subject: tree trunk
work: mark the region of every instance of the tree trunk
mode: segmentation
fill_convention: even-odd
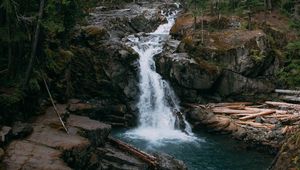
[[[270,10],[271,12],[272,8],[272,0],[267,0],[268,6],[268,10]]]
[[[8,45],[7,43],[8,49],[7,48],[8,52],[8,79],[13,79],[14,70],[13,65],[14,58],[12,54],[12,47],[11,32],[11,22],[10,18],[9,13],[6,13],[6,20],[8,28],[7,30],[8,38]]]
[[[34,62],[36,55],[36,51],[39,37],[40,29],[40,24],[42,19],[43,13],[44,8],[45,0],[41,0],[40,2],[40,6],[39,10],[38,19],[36,27],[35,34],[32,45],[32,49],[30,57],[30,59],[26,72],[25,79],[23,84],[23,88],[26,89],[28,83],[31,75],[34,63]]]
[[[295,4],[294,9],[294,17],[296,20],[300,20],[300,1],[299,4]]]

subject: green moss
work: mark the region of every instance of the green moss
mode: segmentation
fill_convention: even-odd
[[[0,107],[4,110],[2,111],[12,112],[17,111],[17,109],[19,105],[23,101],[24,97],[24,95],[22,91],[21,90],[16,88],[17,89],[6,89],[8,90],[4,93],[0,95]]]

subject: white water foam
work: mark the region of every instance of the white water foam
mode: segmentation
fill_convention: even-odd
[[[129,43],[128,43],[140,56],[139,62],[140,68],[140,80],[139,85],[140,93],[139,101],[137,105],[140,114],[139,121],[139,127],[125,133],[131,138],[141,138],[154,143],[163,142],[177,139],[181,141],[191,141],[195,139],[191,131],[190,125],[185,121],[187,134],[179,130],[174,128],[176,117],[175,112],[180,111],[177,98],[167,81],[163,80],[161,76],[156,71],[154,56],[162,52],[164,44],[168,40],[171,27],[174,25],[177,12],[168,12],[169,15],[165,14],[168,22],[159,26],[157,30],[144,36],[139,36],[139,37],[132,35],[128,37]]]

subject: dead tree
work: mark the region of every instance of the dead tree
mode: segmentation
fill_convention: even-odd
[[[32,45],[31,55],[30,56],[30,60],[26,71],[24,83],[23,81],[23,88],[26,89],[28,83],[33,69],[34,62],[36,57],[36,53],[39,37],[40,30],[40,26],[43,15],[44,10],[45,0],[41,0],[40,3],[39,11],[38,15],[38,19],[37,23],[34,37]]]

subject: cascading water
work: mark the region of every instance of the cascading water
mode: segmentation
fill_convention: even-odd
[[[176,11],[172,12],[169,11],[166,17],[168,22],[159,26],[157,30],[144,36],[137,36],[132,35],[128,37],[129,43],[128,43],[140,56],[139,62],[140,66],[140,84],[139,82],[140,94],[139,101],[137,105],[140,115],[139,120],[140,124],[138,128],[127,133],[131,136],[141,137],[150,141],[156,141],[164,139],[191,139],[192,137],[191,129],[188,123],[184,119],[185,128],[184,133],[174,127],[176,119],[176,112],[178,113],[180,109],[179,107],[177,98],[167,82],[156,72],[155,62],[153,57],[157,54],[161,53],[164,45],[170,36],[169,33],[171,28],[175,22],[175,18],[177,13]]]
[[[132,35],[128,37],[130,42],[128,43],[140,56],[139,65],[140,63],[140,85],[139,83],[140,92],[139,101],[137,105],[140,113],[140,122],[139,127],[133,130],[116,130],[113,136],[127,142],[144,151],[151,152],[165,152],[185,162],[189,169],[193,170],[204,169],[216,170],[221,169],[265,169],[273,158],[263,153],[241,149],[245,147],[242,143],[239,147],[236,141],[231,140],[231,138],[224,136],[216,136],[202,132],[192,134],[190,128],[186,122],[186,129],[189,135],[173,127],[176,121],[176,116],[174,112],[179,111],[178,101],[173,91],[168,84],[155,70],[155,65],[154,56],[162,52],[164,44],[168,40],[170,29],[174,23],[176,12],[167,16],[168,23],[161,25],[157,30],[152,33],[136,36]]]

